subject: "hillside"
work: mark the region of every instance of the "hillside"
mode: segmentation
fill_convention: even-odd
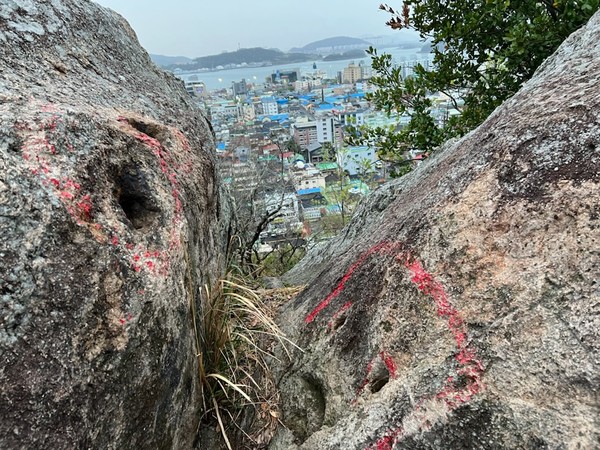
[[[312,42],[302,47],[290,49],[290,52],[311,53],[331,53],[335,52],[338,53],[352,49],[367,48],[372,44],[366,40],[344,36],[338,36]]]
[[[150,57],[154,63],[160,66],[165,67],[176,64],[188,64],[194,61],[190,58],[182,56],[168,56],[164,55],[150,54]]]
[[[317,58],[319,56],[306,53],[285,53],[279,50],[256,47],[252,48],[241,49],[236,51],[201,57],[196,58],[191,62],[187,64],[174,64],[169,66],[170,69],[179,68],[186,70],[226,68],[233,66],[240,65],[263,65],[286,64],[306,61]]]
[[[327,55],[323,57],[323,61],[332,61],[345,60],[355,58],[365,58],[367,55],[364,50],[360,49],[352,50],[342,53],[336,53]]]

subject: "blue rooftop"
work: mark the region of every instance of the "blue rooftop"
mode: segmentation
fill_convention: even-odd
[[[289,114],[287,113],[280,113],[282,114],[264,115],[260,115],[258,116],[258,120],[263,120],[263,119],[267,118],[272,121],[276,121],[281,122],[289,120]]]
[[[318,193],[322,192],[320,187],[315,187],[317,188],[304,189],[298,190],[297,193],[299,195],[306,195]]]
[[[318,106],[319,111],[320,110],[330,110],[334,108],[334,105],[332,104],[327,103],[323,103]]]
[[[340,95],[336,95],[338,96],[326,96],[325,99],[326,102],[329,103],[341,102],[345,100],[345,97]]]

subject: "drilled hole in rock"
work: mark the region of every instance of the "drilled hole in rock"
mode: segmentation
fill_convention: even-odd
[[[151,190],[144,174],[137,167],[129,167],[118,177],[117,184],[117,188],[115,194],[118,202],[128,220],[135,229],[142,229],[150,227],[155,221],[160,212]]]
[[[383,362],[377,361],[374,365],[371,374],[371,379],[369,384],[369,388],[372,393],[377,393],[389,382],[390,376],[389,372],[387,368]]]
[[[389,374],[383,378],[378,379],[373,381],[370,386],[370,389],[372,393],[376,393],[380,391],[389,381]]]
[[[134,128],[139,131],[151,137],[160,141],[164,134],[164,128],[157,124],[142,121],[134,119],[128,119],[128,123]]]
[[[331,330],[336,330],[345,324],[347,319],[346,314],[335,317],[332,321],[331,326]]]

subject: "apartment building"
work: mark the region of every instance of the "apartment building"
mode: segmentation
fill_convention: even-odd
[[[316,122],[313,121],[309,122],[297,122],[292,126],[293,130],[293,139],[298,145],[304,149],[313,144],[318,143],[317,136],[317,129]]]
[[[273,97],[263,97],[261,98],[262,110],[264,115],[273,115],[278,114],[279,110],[278,108],[278,104],[275,98]]]
[[[204,99],[208,97],[208,92],[205,84],[203,81],[191,80],[185,82],[185,89],[191,96]]]
[[[362,80],[364,76],[363,69],[362,65],[357,65],[351,61],[347,67],[343,69],[342,76],[342,83],[348,83],[353,84],[360,80]]]
[[[293,137],[296,143],[305,149],[314,144],[328,142],[332,143],[336,148],[342,145],[343,141],[343,133],[341,127],[334,117],[322,117],[314,121],[304,122],[298,122],[293,125]]]
[[[337,114],[337,118],[342,126],[346,126],[350,125],[355,126],[359,126],[364,125],[365,121],[365,109],[359,109],[352,111],[342,111]]]

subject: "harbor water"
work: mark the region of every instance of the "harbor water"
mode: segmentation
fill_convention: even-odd
[[[258,67],[245,67],[215,71],[177,73],[176,76],[186,81],[200,81],[204,82],[208,90],[222,89],[231,87],[232,82],[238,82],[245,78],[247,83],[264,83],[266,78],[277,71],[300,70],[300,74],[314,71],[312,63],[316,64],[317,69],[326,72],[329,78],[334,78],[351,62],[358,64],[362,62],[366,67],[371,67],[371,58],[366,54],[364,58],[357,58],[335,61],[307,61],[299,63]],[[393,48],[379,51],[379,53],[386,53],[391,54],[395,63],[400,64],[412,61],[420,61],[430,59],[432,55],[425,53],[419,53],[418,48],[406,49]]]

